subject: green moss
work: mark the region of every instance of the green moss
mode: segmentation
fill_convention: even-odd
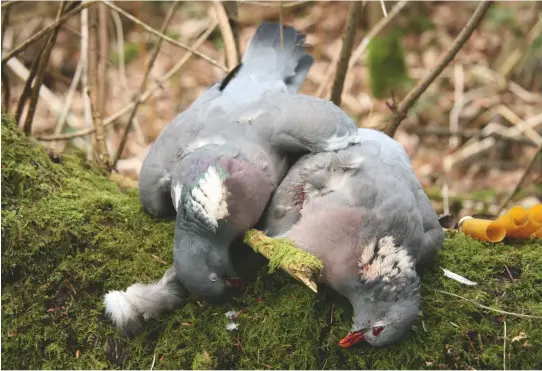
[[[138,55],[142,46],[140,42],[126,42],[124,48],[124,63],[127,65],[137,58]],[[113,51],[110,56],[111,62],[117,65],[119,62],[119,54],[117,51]]]
[[[460,234],[449,235],[437,264],[478,282],[478,286],[468,287],[446,278],[437,267],[423,275],[422,314],[405,340],[388,348],[376,349],[364,345],[351,349],[340,348],[335,343],[349,331],[352,312],[347,301],[323,287],[315,294],[280,270],[270,274],[264,266],[245,291],[221,305],[191,300],[183,309],[150,321],[140,335],[131,339],[123,338],[104,316],[102,298],[108,290],[125,288],[136,281],[148,282],[159,278],[166,267],[160,260],[171,262],[172,256],[173,222],[155,220],[142,211],[136,191],[122,189],[108,180],[90,164],[76,156],[65,156],[60,164],[54,163],[43,149],[30,143],[12,123],[2,121],[2,369],[147,369],[155,361],[154,369],[188,369],[193,367],[227,369],[295,368],[299,369],[368,368],[502,368],[504,321],[507,327],[507,367],[511,369],[533,369],[542,367],[542,320],[500,315],[442,293],[438,290],[459,294],[487,306],[516,312],[542,315],[542,243],[536,242],[524,246],[480,243]],[[224,315],[227,310],[238,311],[238,331],[227,332],[224,327],[229,321]],[[521,273],[518,279],[510,281],[505,266],[514,274]],[[527,339],[512,342],[522,331]]]
[[[209,370],[216,369],[217,365],[217,363],[216,359],[211,356],[208,352],[204,350],[200,353],[196,355],[192,364],[192,369],[195,370]]]

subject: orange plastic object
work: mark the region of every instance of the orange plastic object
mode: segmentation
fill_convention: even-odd
[[[497,221],[503,223],[506,229],[507,235],[522,228],[528,224],[529,220],[529,212],[524,208],[519,206],[515,206],[509,210],[504,214],[497,219]]]
[[[521,227],[507,232],[508,236],[516,238],[527,238],[537,231],[538,229],[542,228],[542,204],[538,204],[528,209],[528,219],[526,223]]]
[[[459,222],[459,230],[464,233],[480,240],[491,242],[500,242],[505,238],[507,231],[505,224],[501,221],[497,221],[482,219],[477,219],[470,217],[464,217]]]

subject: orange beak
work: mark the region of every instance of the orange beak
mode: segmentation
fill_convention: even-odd
[[[341,340],[340,340],[338,344],[340,347],[347,348],[361,341],[365,340],[364,332],[362,331],[355,331],[353,332],[352,332]]]

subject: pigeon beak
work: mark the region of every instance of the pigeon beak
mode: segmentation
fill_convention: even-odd
[[[241,288],[245,287],[245,282],[240,278],[228,278],[230,279],[226,279],[226,285],[231,288]]]
[[[362,331],[355,331],[353,332],[352,332],[341,340],[340,340],[338,344],[340,347],[347,348],[361,341],[365,340],[364,332]]]

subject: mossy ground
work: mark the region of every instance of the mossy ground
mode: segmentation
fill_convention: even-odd
[[[155,358],[155,370],[201,367],[266,369],[343,368],[409,369],[428,368],[503,368],[503,338],[505,321],[507,328],[507,367],[511,369],[542,368],[542,320],[500,315],[436,291],[442,290],[462,295],[489,306],[516,312],[542,315],[542,246],[539,242],[526,245],[483,244],[460,234],[449,236],[437,264],[481,283],[472,288],[447,279],[438,268],[424,274],[422,315],[406,339],[392,347],[377,349],[365,345],[343,350],[335,343],[350,330],[351,309],[347,301],[321,287],[317,295],[281,271],[270,274],[267,268],[261,268],[246,290],[223,305],[212,305],[191,300],[183,309],[150,321],[140,335],[132,339],[123,338],[104,316],[102,298],[108,290],[125,288],[136,281],[151,281],[159,278],[172,258],[173,223],[153,219],[142,210],[135,190],[122,190],[77,156],[64,156],[60,163],[55,163],[40,146],[32,144],[9,123],[2,119],[2,369],[91,369],[116,368],[141,369],[149,368]],[[227,310],[239,310],[239,331],[226,332]],[[527,338],[512,342],[523,331]],[[510,280],[505,265],[516,279]]]

